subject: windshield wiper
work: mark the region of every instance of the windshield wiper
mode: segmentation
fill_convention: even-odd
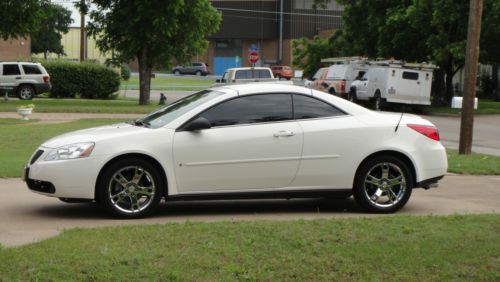
[[[148,122],[146,122],[140,119],[137,119],[132,121],[132,124],[138,126],[143,126],[149,128],[151,127],[151,124]]]

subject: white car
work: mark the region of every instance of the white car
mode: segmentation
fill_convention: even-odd
[[[213,88],[196,93],[132,122],[81,130],[59,136],[47,141],[36,150],[25,170],[25,180],[32,191],[66,201],[95,200],[116,216],[131,218],[144,216],[155,210],[163,196],[168,201],[178,200],[240,198],[292,198],[329,197],[346,198],[353,195],[360,205],[370,212],[393,212],[403,207],[409,199],[413,188],[433,186],[447,171],[447,159],[445,150],[439,141],[438,130],[428,121],[416,116],[371,111],[348,101],[325,93],[297,86],[277,84],[254,83]]]

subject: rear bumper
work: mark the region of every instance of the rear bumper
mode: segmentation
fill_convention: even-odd
[[[437,185],[436,185],[440,179],[441,180],[444,176],[445,175],[440,175],[442,176],[435,177],[418,182],[414,188],[425,188],[427,189],[433,187],[437,187]]]
[[[38,83],[33,85],[35,90],[35,93],[38,94],[48,92],[51,90],[51,84],[49,83]]]

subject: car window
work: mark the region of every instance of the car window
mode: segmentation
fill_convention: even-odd
[[[320,69],[314,74],[313,79],[315,79],[316,80],[321,78],[323,73],[324,73],[325,69]]]
[[[209,90],[205,90],[193,94],[177,101],[171,104],[161,108],[138,120],[152,128],[158,128],[163,126],[169,123],[175,119],[188,112],[198,106],[206,102],[223,94],[222,92],[215,91]]]
[[[235,74],[235,79],[248,79],[267,78],[271,78],[271,75],[269,71],[268,70],[258,69],[249,69],[247,70],[237,70]]]
[[[335,116],[344,115],[345,113],[333,106],[325,102],[320,100],[313,97],[301,95],[293,95],[293,99],[294,119],[306,119],[315,118],[330,117]]]
[[[20,70],[17,64],[4,64],[3,67],[3,75],[20,75]]]
[[[202,66],[202,64],[200,63],[194,63],[191,65],[196,66]]]
[[[26,75],[37,74],[43,74],[37,65],[29,65],[23,64],[22,67]]]
[[[290,120],[292,119],[292,103],[290,94],[268,94],[264,95],[255,95],[239,97],[222,103],[211,108],[199,115],[209,120],[212,126],[220,126],[257,123]]]

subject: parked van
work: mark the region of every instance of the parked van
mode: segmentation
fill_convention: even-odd
[[[307,80],[305,83],[306,86],[313,89],[326,92],[329,83],[326,82],[326,78],[328,74],[328,69],[330,68],[325,67],[317,70],[317,71],[311,79],[312,80]]]
[[[369,68],[367,58],[359,57],[341,57],[337,58],[332,58],[322,59],[321,62],[326,63],[334,63],[329,68],[327,76],[325,80],[328,84],[328,87],[326,87],[326,92],[343,98],[350,99],[349,95],[349,90],[353,81],[362,77]]]
[[[431,105],[430,99],[433,70],[436,67],[432,65],[412,64],[405,64],[401,63],[397,64],[390,63],[386,64],[375,63],[368,70],[361,79],[355,81],[351,84],[349,97],[353,100],[369,101],[373,109],[378,110],[389,103],[396,103],[412,105]]]

